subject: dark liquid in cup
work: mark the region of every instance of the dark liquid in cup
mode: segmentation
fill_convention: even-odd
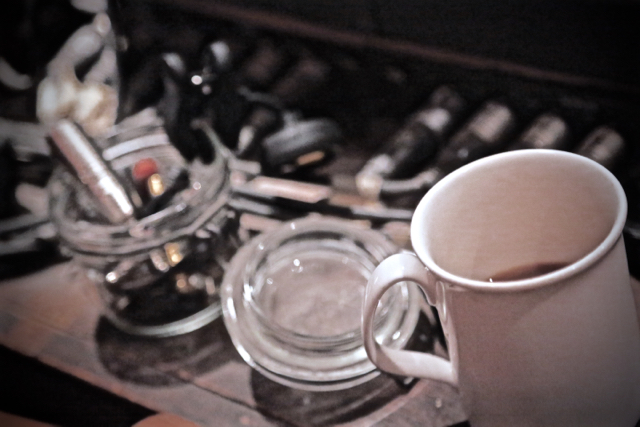
[[[537,263],[531,265],[521,266],[509,269],[498,273],[491,276],[487,281],[492,282],[505,282],[509,281],[522,280],[539,276],[558,270],[568,265],[570,263]]]

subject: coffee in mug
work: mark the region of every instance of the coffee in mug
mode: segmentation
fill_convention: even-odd
[[[548,262],[546,263],[538,263],[511,268],[507,270],[504,270],[490,276],[487,281],[494,283],[503,282],[533,278],[542,275],[558,270],[566,266],[568,263],[552,262]]]

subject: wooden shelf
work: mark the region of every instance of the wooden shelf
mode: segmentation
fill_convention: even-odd
[[[101,317],[101,302],[96,290],[73,263],[63,263],[24,277],[9,280],[0,284],[0,344],[43,363],[157,412],[173,414],[202,426],[221,426],[339,425],[352,427],[379,426],[424,425],[446,427],[465,420],[455,389],[439,383],[421,380],[408,387],[384,374],[364,386],[340,392],[316,393],[290,389],[267,379],[244,363],[231,343],[221,318],[192,334],[162,339],[154,339],[130,336],[117,330]]]

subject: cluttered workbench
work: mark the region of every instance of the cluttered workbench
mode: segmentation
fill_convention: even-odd
[[[0,344],[27,356],[159,413],[174,414],[203,426],[275,426],[279,425],[402,426],[406,425],[445,426],[464,425],[465,417],[456,390],[438,382],[423,380],[408,385],[385,376],[373,380],[369,387],[329,393],[306,392],[285,387],[264,377],[245,364],[236,352],[220,319],[199,330],[183,336],[161,340],[135,337],[120,332],[101,317],[101,303],[93,285],[80,278],[77,270],[70,263],[64,263],[23,278],[3,282],[0,288]]]
[[[0,346],[157,413],[174,415],[202,426],[468,426],[457,390],[441,382],[393,376],[377,371],[365,356],[359,329],[362,285],[377,263],[393,252],[411,249],[408,232],[412,213],[421,196],[448,173],[479,158],[504,151],[538,148],[572,151],[594,160],[613,172],[627,191],[629,213],[624,235],[636,302],[640,297],[640,178],[640,86],[633,61],[623,61],[633,17],[640,13],[636,3],[608,6],[595,2],[580,10],[582,20],[559,30],[556,25],[577,10],[573,3],[546,13],[525,7],[529,19],[512,20],[510,6],[483,7],[461,4],[475,19],[434,3],[416,9],[406,1],[397,10],[383,2],[331,2],[303,7],[294,2],[212,2],[196,0],[124,1],[60,3],[60,34],[43,31],[15,40],[45,56],[22,63],[15,46],[2,51],[17,78],[2,80],[0,110],[0,172],[5,173],[0,218]],[[411,285],[404,283],[380,302],[379,338],[385,345],[448,356],[437,313]],[[456,38],[445,24],[417,25],[435,20],[431,12],[445,13],[471,35]],[[577,53],[571,48],[593,25],[611,30]],[[14,23],[37,21],[46,6],[35,6]],[[491,31],[490,19],[505,20],[504,34]],[[517,51],[524,38],[531,42],[529,57]],[[549,39],[562,36],[567,40],[547,50]]]
[[[387,377],[378,377],[365,389],[327,393],[307,392],[284,387],[262,376],[251,368],[239,357],[220,319],[199,330],[183,336],[158,340],[135,337],[120,332],[101,317],[101,302],[92,285],[81,279],[71,264],[64,263],[23,278],[4,282],[0,288],[0,306],[1,320],[0,343],[14,350],[157,412],[172,413],[203,426],[343,425],[354,426],[378,425],[383,426],[414,425],[420,420],[430,420],[432,426],[449,426],[465,420],[455,390],[435,382],[422,381],[409,387]]]

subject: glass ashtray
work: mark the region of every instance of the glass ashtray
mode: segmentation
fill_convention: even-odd
[[[379,374],[366,355],[360,328],[361,306],[367,281],[376,265],[399,249],[381,233],[344,220],[311,217],[291,222],[254,238],[233,257],[224,278],[221,290],[224,320],[235,347],[246,362],[267,377],[279,383],[302,390],[325,391],[344,389],[366,382]],[[414,285],[403,282],[392,287],[381,300],[376,314],[375,333],[377,341],[392,348],[404,348],[413,332],[418,319],[421,295]]]

